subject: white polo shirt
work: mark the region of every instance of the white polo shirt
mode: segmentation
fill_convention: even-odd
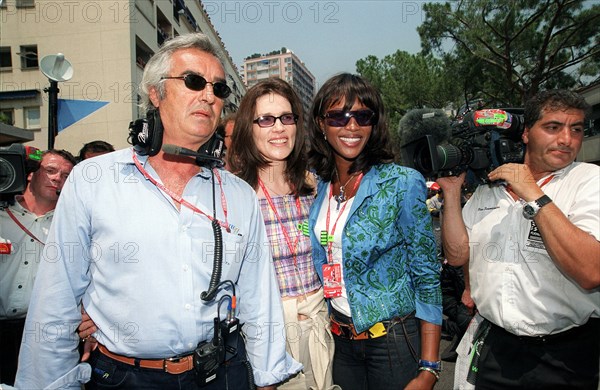
[[[558,269],[546,251],[544,243],[534,221],[525,219],[522,214],[523,202],[512,198],[503,186],[481,185],[463,209],[463,217],[469,235],[470,247],[470,260],[469,271],[472,297],[481,315],[495,324],[514,334],[526,336],[536,336],[558,333],[586,323],[590,317],[600,317],[600,289],[584,290]],[[554,177],[541,188],[574,225],[600,240],[600,167],[592,164],[574,163],[553,173]],[[547,178],[542,178],[537,185],[542,184]]]
[[[29,304],[33,285],[40,261],[43,245],[38,241],[45,242],[48,234],[54,212],[53,210],[42,216],[37,216],[21,206],[20,202],[16,201],[9,208],[13,215],[34,237],[32,237],[16,224],[8,214],[6,210],[0,210],[0,236],[3,240],[10,240],[13,251],[9,254],[0,254],[0,320],[25,318]]]

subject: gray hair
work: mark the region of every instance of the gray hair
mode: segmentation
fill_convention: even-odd
[[[156,90],[161,101],[165,94],[165,87],[162,78],[168,76],[171,66],[171,59],[173,54],[179,50],[193,48],[198,49],[212,55],[219,60],[223,67],[223,62],[217,47],[211,43],[209,39],[205,34],[199,33],[191,33],[174,37],[164,42],[160,48],[150,59],[145,66],[139,90],[141,100],[140,105],[144,112],[154,108],[149,96],[152,89]]]

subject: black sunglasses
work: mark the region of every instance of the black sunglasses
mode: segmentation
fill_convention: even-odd
[[[327,112],[323,115],[325,121],[328,126],[337,127],[342,127],[346,126],[349,122],[351,118],[355,118],[356,121],[359,126],[367,126],[375,124],[375,114],[372,110],[368,109],[362,109],[364,110],[349,111],[335,110]]]
[[[213,92],[216,97],[223,99],[227,98],[231,94],[231,89],[223,82],[209,82],[203,77],[199,75],[190,73],[183,76],[162,77],[161,79],[176,79],[183,80],[187,88],[194,91],[200,91],[204,90],[207,84],[211,84],[213,88]]]
[[[287,114],[283,114],[277,117],[270,115],[261,116],[254,120],[253,119],[253,123],[258,124],[259,127],[264,128],[273,126],[278,118],[283,125],[293,125],[297,123],[298,119],[298,115],[291,113]]]

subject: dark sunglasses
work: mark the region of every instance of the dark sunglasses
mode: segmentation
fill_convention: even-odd
[[[231,93],[231,89],[223,82],[209,82],[203,77],[199,75],[195,74],[186,74],[185,76],[181,76],[163,77],[160,79],[176,79],[183,80],[187,88],[194,91],[203,91],[208,83],[212,85],[214,95],[219,98],[224,99],[228,97]]]
[[[325,121],[328,126],[337,127],[342,127],[346,126],[349,122],[351,118],[355,118],[356,121],[359,126],[366,126],[373,125],[375,121],[375,114],[372,110],[368,109],[362,109],[364,110],[349,111],[335,110],[327,112],[323,117]]]
[[[282,114],[281,116],[277,117],[270,115],[261,116],[254,120],[253,119],[253,123],[258,124],[259,127],[264,128],[273,126],[278,118],[283,125],[293,125],[297,123],[298,119],[298,115],[291,113],[287,114]]]

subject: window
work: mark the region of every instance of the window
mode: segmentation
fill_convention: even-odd
[[[21,69],[38,69],[38,54],[37,45],[26,45],[24,46],[20,46],[20,53],[18,53],[21,59]]]
[[[16,0],[16,7],[19,8],[35,7],[35,1],[33,0]]]
[[[0,109],[0,122],[3,123],[10,125],[14,125],[14,112],[12,108],[10,109]]]
[[[12,67],[11,50],[10,46],[3,46],[1,47],[0,48],[0,69],[11,69]]]
[[[24,109],[24,113],[25,129],[38,129],[41,127],[40,120],[40,107],[26,107]]]

